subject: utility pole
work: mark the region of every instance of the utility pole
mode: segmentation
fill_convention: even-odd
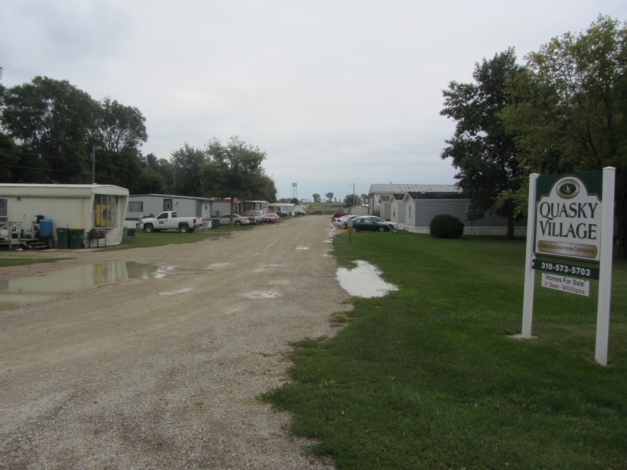
[[[95,147],[92,147],[92,184],[95,184]]]

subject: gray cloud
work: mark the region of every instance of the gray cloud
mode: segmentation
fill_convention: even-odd
[[[3,83],[8,86],[29,81],[37,74],[66,79],[99,100],[108,95],[124,104],[138,107],[147,119],[149,139],[143,150],[166,158],[185,143],[202,148],[213,136],[225,141],[234,134],[267,152],[266,171],[274,177],[282,196],[290,196],[292,182],[298,183],[300,197],[331,191],[341,198],[352,191],[352,182],[359,193],[367,192],[370,183],[454,183],[454,168],[438,157],[454,125],[439,115],[443,91],[451,80],[470,81],[474,63],[513,46],[520,57],[563,32],[584,30],[601,12],[624,20],[627,16],[625,1],[604,0],[510,1],[483,0],[479,2],[454,1],[429,3],[406,0],[343,2],[325,0],[306,2],[279,0],[181,1],[147,0],[65,0],[61,3],[44,0],[5,0],[0,3],[0,66],[4,67]]]

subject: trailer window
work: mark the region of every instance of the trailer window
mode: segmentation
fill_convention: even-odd
[[[134,202],[129,202],[129,212],[143,212],[143,201],[132,201]]]
[[[94,218],[93,223],[93,227],[112,228],[117,226],[118,200],[117,196],[99,194],[94,195],[94,203],[93,212]]]

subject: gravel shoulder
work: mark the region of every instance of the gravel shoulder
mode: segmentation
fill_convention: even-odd
[[[290,417],[257,400],[258,395],[287,382],[289,342],[308,337],[333,336],[338,330],[328,319],[332,313],[348,309],[349,296],[335,281],[335,260],[330,254],[328,218],[311,216],[272,225],[263,225],[228,238],[198,243],[108,252],[58,252],[35,255],[72,258],[58,262],[1,269],[0,280],[37,275],[71,266],[114,261],[133,261],[181,268],[160,279],[137,279],[101,285],[55,300],[0,312],[0,469],[311,469],[331,468],[310,461],[303,451],[308,443],[285,434]]]

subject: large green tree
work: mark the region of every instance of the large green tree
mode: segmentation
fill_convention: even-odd
[[[167,185],[165,176],[162,174],[161,169],[160,162],[154,154],[150,153],[141,159],[142,163],[141,173],[135,186],[135,192],[138,194],[163,194],[167,193]],[[164,158],[163,160],[170,164]]]
[[[258,147],[247,144],[234,135],[225,146],[218,139],[214,139],[209,142],[206,149],[206,154],[209,159],[205,172],[206,177],[204,179],[208,192],[213,195],[224,198],[230,198],[233,203],[234,198],[245,200],[253,200],[268,183],[262,166],[266,153],[261,151]],[[234,214],[232,206],[230,213]]]
[[[93,146],[92,151],[95,151],[97,176],[96,180],[100,183],[116,184],[127,188],[132,192],[137,192],[141,174],[143,161],[140,148],[148,138],[145,125],[145,119],[137,108],[123,105],[118,102],[107,97],[99,104],[95,114],[95,121],[89,145]]]
[[[508,103],[506,92],[508,82],[520,73],[523,68],[517,64],[514,49],[510,48],[506,51],[495,55],[492,59],[476,63],[473,75],[474,83],[463,83],[451,82],[448,89],[444,91],[445,105],[440,114],[457,121],[454,136],[445,142],[449,145],[440,154],[443,159],[451,158],[453,166],[459,171],[455,176],[459,186],[470,199],[470,207],[469,216],[470,220],[482,218],[486,212],[493,211],[508,219],[508,236],[513,237],[513,223],[516,217],[515,205],[513,198],[521,183],[521,174],[513,135],[507,134],[499,115]]]
[[[29,156],[20,166],[24,167],[17,178],[23,180],[38,177],[44,179],[35,182],[85,183],[89,174],[90,164],[90,154],[86,144],[91,134],[98,105],[88,94],[78,89],[65,80],[60,81],[45,77],[34,77],[33,82],[8,88],[4,94],[1,121],[4,128],[17,145]]]
[[[359,196],[351,194],[347,194],[344,199],[344,204],[346,208],[351,207],[359,205],[361,202]]]
[[[185,143],[184,147],[172,153],[171,158],[171,163],[173,167],[174,184],[173,185],[173,193],[179,195],[198,197],[204,196],[205,192],[205,178],[207,178],[206,169],[208,163],[206,154],[204,150],[199,148],[195,148]]]
[[[0,174],[3,181],[35,183],[91,183],[93,178],[98,183],[113,184],[129,188],[131,192],[136,191],[143,172],[140,147],[147,139],[145,120],[137,108],[126,106],[108,98],[98,102],[65,80],[56,80],[46,77],[35,77],[32,82],[12,87],[4,92],[0,121],[8,137],[0,139],[3,161],[7,155],[13,155],[9,172],[5,171]],[[95,179],[91,168],[94,155],[96,160]]]
[[[10,137],[0,131],[0,181],[4,182],[8,181],[12,181],[13,171],[15,171],[15,166],[19,159],[19,151]],[[0,112],[3,105],[3,97],[6,89],[0,82]],[[3,71],[2,67],[0,67],[0,80],[2,79]]]
[[[600,170],[608,165],[617,168],[616,212],[620,256],[626,257],[627,179],[627,24],[601,15],[586,31],[577,34],[567,33],[552,40],[527,56],[527,71],[515,77],[510,86],[511,103],[502,113],[503,122],[515,139],[520,152],[519,159],[526,172],[551,173]]]

